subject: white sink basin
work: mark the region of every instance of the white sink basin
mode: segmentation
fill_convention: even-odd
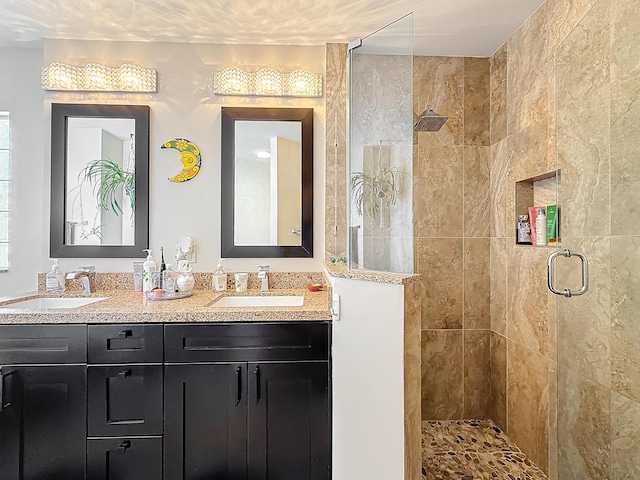
[[[304,296],[225,296],[214,303],[213,306],[220,307],[263,307],[286,306],[303,306]]]
[[[104,300],[109,297],[74,298],[52,298],[46,297],[44,298],[37,298],[14,303],[1,307],[0,310],[17,310],[43,310],[70,309],[80,307]]]

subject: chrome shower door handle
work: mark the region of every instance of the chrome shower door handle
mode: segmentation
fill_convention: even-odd
[[[557,295],[561,295],[569,298],[569,297],[582,295],[588,291],[588,259],[583,253],[573,253],[569,250],[565,250],[562,252],[555,252],[549,255],[547,264],[548,278],[548,287],[551,292]],[[555,288],[554,268],[555,260],[558,256],[563,256],[567,258],[574,256],[580,258],[582,270],[582,284],[580,290],[576,291],[573,291],[569,289],[565,289],[561,291]]]

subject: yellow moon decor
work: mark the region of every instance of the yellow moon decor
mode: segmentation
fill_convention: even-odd
[[[167,148],[175,149],[181,152],[181,156],[180,159],[183,165],[183,169],[174,176],[167,178],[172,182],[185,182],[195,177],[199,172],[201,164],[201,157],[199,147],[194,143],[186,139],[180,138],[174,138],[165,142],[161,147],[162,149]]]

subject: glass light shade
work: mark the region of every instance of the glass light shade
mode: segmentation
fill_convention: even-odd
[[[282,96],[284,93],[283,87],[284,82],[281,74],[275,70],[270,68],[264,68],[255,73],[254,82],[254,94],[262,96]]]
[[[287,95],[290,96],[317,97],[322,95],[322,77],[304,69],[296,69],[287,75],[286,87]]]
[[[255,72],[248,72],[236,67],[227,67],[213,74],[213,94],[218,95],[269,96],[322,97],[322,76],[304,69],[298,69],[286,74],[271,68],[263,68]]]
[[[213,90],[216,95],[243,95],[250,91],[251,91],[251,75],[239,68],[233,67],[228,67],[223,70],[214,74]]]
[[[53,63],[42,69],[42,87],[46,90],[75,91],[99,91],[122,92],[157,92],[157,74],[155,70],[143,68],[135,65],[125,64],[118,68],[113,68],[99,64],[91,63],[83,67],[75,67],[60,63]]]

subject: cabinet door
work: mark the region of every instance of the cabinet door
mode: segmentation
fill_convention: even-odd
[[[162,435],[162,366],[125,365],[127,366],[108,366],[104,367],[88,366],[88,433],[89,437],[105,436]]]
[[[0,480],[81,480],[85,478],[86,414],[86,366],[40,366],[36,367],[18,366],[6,366],[1,369],[4,385],[2,393],[4,405],[0,414]]]
[[[247,412],[246,387],[246,363],[227,364],[165,365],[165,445],[164,449],[165,469],[165,480],[200,480],[205,479],[242,480],[247,478],[246,465],[246,416]]]
[[[162,480],[162,437],[134,438],[115,438],[89,439],[87,443],[87,478],[91,480]]]
[[[248,428],[248,454],[249,476],[250,480],[329,480],[330,448],[328,390],[328,362],[306,363],[302,362],[279,364],[249,363]]]

